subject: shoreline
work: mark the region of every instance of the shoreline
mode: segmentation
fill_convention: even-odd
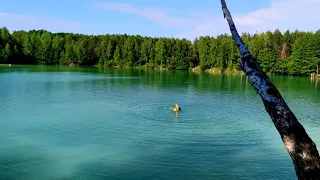
[[[109,68],[130,69],[145,70],[166,71],[190,71],[193,73],[197,74],[201,73],[205,73],[213,75],[227,74],[228,75],[246,75],[243,71],[235,69],[230,69],[222,70],[218,68],[202,69],[198,66],[192,68],[184,69],[176,69],[164,68],[160,66],[155,67],[137,66],[132,67],[126,66],[111,66],[91,65],[77,65],[73,64],[65,65],[58,64],[52,65],[29,64],[0,64],[0,67],[27,66],[44,66],[50,67],[55,66],[68,67],[72,68],[73,67],[84,67],[105,68]],[[307,75],[302,75],[274,74],[267,73],[268,76],[284,76],[305,77],[311,77],[312,75],[313,74]],[[312,73],[314,74],[314,78],[320,78],[320,74],[318,74]]]
[[[11,67],[13,65],[11,64],[0,64],[0,66],[6,66]]]
[[[203,70],[198,66],[192,68],[184,69],[177,69],[163,68],[162,66],[152,67],[138,66],[132,67],[126,66],[120,67],[122,66],[107,66],[95,65],[92,67],[107,68],[119,68],[128,69],[132,68],[133,69],[146,70],[165,71],[190,71],[194,73],[206,73],[214,75],[224,74],[235,75],[245,75],[243,71],[238,70],[234,69],[221,70],[217,68],[212,68]],[[80,65],[79,67],[81,67]]]

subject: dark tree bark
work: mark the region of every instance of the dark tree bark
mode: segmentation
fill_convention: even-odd
[[[248,78],[250,83],[256,90],[260,96],[264,104],[266,110],[270,116],[275,126],[278,131],[285,146],[293,162],[298,179],[320,179],[320,160],[318,151],[315,144],[308,135],[303,127],[299,122],[284,100],[277,89],[262,70],[251,54],[239,35],[227,6],[225,0],[221,0],[222,10],[224,14],[224,18],[227,19],[232,36],[240,52],[241,58],[240,66]]]

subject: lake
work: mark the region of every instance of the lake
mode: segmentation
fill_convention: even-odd
[[[73,67],[11,66],[13,67],[0,67],[0,179],[13,180],[54,180],[81,179],[158,180],[256,179],[297,179],[292,162],[259,96],[247,81],[246,76],[236,75],[212,75],[204,73],[196,74],[186,71],[150,71],[111,68]],[[286,101],[315,143],[320,147],[320,82],[312,81],[307,77],[270,76],[272,80],[282,94]],[[175,102],[183,109],[178,113],[173,112],[172,108]]]

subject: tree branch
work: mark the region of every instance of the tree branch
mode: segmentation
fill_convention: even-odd
[[[277,89],[262,70],[258,63],[254,59],[247,47],[242,40],[238,33],[230,13],[227,7],[225,0],[221,0],[222,8],[224,15],[224,17],[227,21],[234,41],[239,49],[241,57],[241,62],[240,64],[241,68],[248,77],[249,82],[256,90],[260,96],[264,104],[266,110],[270,116],[275,126],[278,131],[285,146],[293,162],[298,179],[320,179],[320,157],[315,143],[313,142],[286,103]]]

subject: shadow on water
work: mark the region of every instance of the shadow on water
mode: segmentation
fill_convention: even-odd
[[[0,148],[0,179],[7,180],[23,179],[29,180],[33,179],[50,178],[50,165],[55,161],[51,158],[45,155],[45,153],[41,151],[41,147],[34,146],[30,145],[20,146],[19,148],[13,147],[9,149],[9,148],[5,150]],[[48,176],[43,176],[43,174],[47,174]],[[52,177],[55,175],[51,175]]]
[[[256,146],[246,147],[240,149],[248,149],[248,152],[241,152],[235,153],[233,149],[227,144],[221,144],[219,139],[211,138],[206,141],[194,141],[191,143],[184,143],[178,144],[159,152],[156,148],[154,152],[150,152],[151,147],[140,145],[140,152],[136,152],[135,157],[128,162],[124,162],[110,163],[109,159],[102,157],[98,160],[80,164],[75,168],[75,174],[71,176],[77,179],[90,179],[94,180],[103,179],[115,179],[120,178],[125,180],[169,179],[182,180],[209,179],[214,178],[218,179],[249,179],[252,177],[268,177],[271,179],[292,179],[295,177],[293,168],[291,162],[283,159],[275,154],[273,159],[265,159],[261,162],[256,162],[255,157],[246,153],[254,152],[255,154],[263,157],[269,148],[264,149],[261,154],[256,154],[255,150]],[[256,170],[250,171],[246,171],[241,167],[250,167]],[[138,147],[131,147],[130,148],[135,149]],[[275,162],[277,166],[272,166]],[[204,137],[198,137],[200,140]],[[291,168],[291,171],[286,170]],[[272,173],[277,172],[276,175]]]
[[[123,153],[122,149],[118,149],[118,155],[109,154],[109,147],[102,147],[105,153],[101,153],[98,157],[94,152],[86,155],[88,159],[83,162],[71,159],[73,165],[65,169],[61,165],[70,159],[55,159],[55,157],[41,150],[41,146],[23,146],[10,152],[1,153],[0,158],[1,163],[0,170],[0,179],[12,180],[17,179],[52,179],[56,180],[79,179],[88,179],[92,180],[109,179],[136,180],[159,179],[191,180],[202,179],[242,179],[249,179],[253,177],[269,177],[269,179],[292,179],[295,177],[293,167],[288,158],[284,158],[277,154],[271,154],[274,159],[263,158],[265,153],[272,153],[272,149],[261,142],[257,142],[259,145],[253,144],[249,145],[245,143],[241,147],[230,147],[230,143],[223,142],[223,137],[215,137],[195,136],[188,137],[188,141],[183,141],[176,143],[172,142],[170,145],[166,145],[158,139],[141,139],[134,143],[129,143],[126,147],[129,153]],[[242,167],[250,167],[251,171],[246,170]],[[259,162],[255,161],[258,157],[261,161]]]

